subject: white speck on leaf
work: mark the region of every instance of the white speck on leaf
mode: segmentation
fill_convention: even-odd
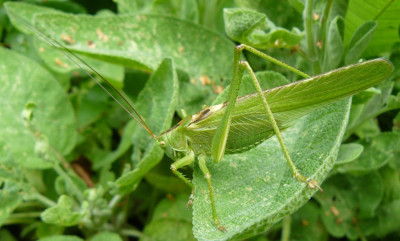
[[[230,167],[237,168],[238,165],[236,164],[238,163],[232,162],[229,164]]]

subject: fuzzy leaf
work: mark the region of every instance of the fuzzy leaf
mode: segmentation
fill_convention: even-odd
[[[290,31],[280,27],[276,27],[274,23],[267,18],[265,14],[260,13],[253,10],[245,9],[224,9],[225,30],[228,36],[237,42],[244,43],[259,49],[278,48],[291,48],[299,44],[304,35],[296,28],[294,28]]]
[[[342,144],[340,148],[338,157],[336,161],[336,165],[350,162],[354,160],[358,157],[359,157],[362,152],[363,152],[364,148],[362,145],[355,143],[351,143],[349,144]]]
[[[27,58],[8,50],[0,48],[0,67],[3,71],[0,77],[1,86],[0,93],[2,104],[0,108],[0,126],[2,135],[0,135],[0,143],[4,143],[13,156],[18,165],[33,168],[47,168],[52,165],[51,160],[56,160],[53,149],[63,155],[69,153],[75,145],[76,132],[75,131],[75,119],[71,104],[66,94],[57,81],[53,78],[51,74],[35,62]],[[21,69],[21,63],[25,64]]]
[[[160,134],[162,130],[166,130],[170,127],[173,115],[175,111],[178,96],[178,81],[174,66],[173,61],[169,59],[165,59],[154,73],[142,91],[139,95],[136,107],[138,112],[142,113],[142,118],[148,123],[151,130],[156,134]],[[137,165],[134,170],[127,173],[118,179],[116,183],[120,192],[128,192],[136,188],[136,187],[146,173],[158,163],[163,158],[163,151],[153,139],[149,135],[146,131],[141,128],[136,128],[133,134],[133,138],[135,145],[135,161]],[[145,149],[144,153],[140,153],[141,149]],[[157,89],[157,93],[152,92]]]
[[[348,48],[349,49],[345,59],[345,63],[346,65],[354,63],[358,60],[364,51],[366,49],[374,34],[377,24],[375,21],[368,21],[361,25],[354,33],[350,41]]]
[[[309,189],[306,185],[295,180],[290,171],[277,140],[273,137],[257,147],[245,153],[230,155],[226,155],[219,164],[215,164],[212,160],[208,159],[207,165],[212,175],[212,182],[217,211],[222,225],[226,228],[228,232],[221,232],[215,226],[212,217],[207,185],[202,173],[196,165],[193,182],[196,188],[196,194],[194,202],[194,233],[196,238],[200,240],[216,239],[214,240],[242,239],[265,231],[287,214],[292,213],[308,201],[316,191]],[[349,99],[328,106],[298,120],[295,125],[283,132],[283,137],[295,163],[303,174],[320,181],[326,177],[334,164],[346,126],[349,107]]]
[[[33,21],[36,15],[43,13],[47,13],[62,14],[62,12],[49,8],[23,3],[18,3],[8,2],[5,6],[13,24],[21,31],[28,34],[39,34],[26,25],[28,24],[33,25]],[[78,70],[80,70],[79,66],[78,66],[65,55],[47,43],[36,38],[33,44],[35,50],[42,60],[54,71],[61,73],[66,73]],[[120,66],[95,59],[87,56],[79,55],[88,65],[92,67],[116,86],[116,87],[121,88],[123,79],[124,67]],[[73,41],[68,35],[63,35],[61,43]],[[85,69],[90,72],[92,71],[84,65],[80,65]]]
[[[343,36],[344,27],[343,18],[339,17],[335,17],[330,24],[327,32],[325,52],[324,59],[324,71],[331,70],[337,68],[342,60],[344,51]]]
[[[83,210],[79,212],[73,211],[73,204],[74,206],[73,200],[69,197],[65,195],[61,195],[58,201],[56,206],[46,209],[41,215],[42,220],[47,223],[52,224],[63,226],[73,226],[78,224],[81,222],[87,211],[85,207],[83,207]]]
[[[81,15],[76,16],[65,14],[37,14],[35,20],[35,27],[46,34],[59,41],[66,44],[69,49],[103,60],[146,71],[154,71],[165,57],[173,58],[177,68],[188,73],[190,77],[190,85],[183,86],[180,91],[185,92],[194,88],[197,93],[185,106],[180,106],[190,113],[199,109],[202,104],[210,104],[216,95],[213,85],[222,86],[226,85],[231,76],[234,43],[224,37],[201,27],[184,21],[162,16],[147,15],[94,17]],[[68,42],[62,40],[68,35]],[[191,105],[192,102],[198,103],[195,106]],[[52,19],[51,23],[47,19]],[[170,33],[179,33],[173,35]]]
[[[381,167],[391,160],[399,155],[400,138],[400,134],[396,133],[383,133],[368,141],[366,140],[360,143],[364,145],[364,150],[362,153],[355,161],[338,166],[337,171],[342,173],[347,172],[364,172],[373,170]]]

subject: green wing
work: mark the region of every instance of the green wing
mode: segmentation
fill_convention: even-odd
[[[313,77],[276,88],[270,89],[263,92],[269,104],[280,130],[286,129],[297,119],[317,109],[348,96],[356,94],[379,83],[388,77],[393,69],[392,65],[387,61],[383,59],[377,59],[349,66],[338,69]],[[269,138],[274,134],[273,130],[268,120],[261,101],[257,93],[255,93],[238,98],[234,109],[232,113],[231,125],[226,147],[226,153],[231,153],[242,152],[252,148]],[[190,144],[196,153],[201,153],[210,154],[211,142],[220,121],[226,109],[225,103],[217,106],[212,106],[205,116],[198,117],[186,127],[185,133]],[[206,112],[203,110],[202,115]]]

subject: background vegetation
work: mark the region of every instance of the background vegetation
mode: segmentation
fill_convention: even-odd
[[[399,18],[400,0],[338,0],[240,1],[171,0],[101,1],[32,1],[1,1],[0,95],[2,104],[0,110],[0,240],[7,240],[161,240],[226,240],[230,239],[265,240],[376,240],[397,240],[400,235],[400,112],[399,75],[400,55]],[[169,172],[171,161],[139,125],[81,69],[59,51],[40,39],[41,32],[79,54],[83,59],[129,98],[154,132],[158,134],[180,120],[184,113],[194,114],[205,105],[221,102],[231,77],[234,45],[240,43],[246,43],[311,75],[315,75],[363,60],[383,56],[394,64],[395,70],[388,80],[349,99],[341,101],[299,120],[283,135],[292,154],[302,170],[322,181],[323,193],[314,193],[292,178],[276,140],[272,138],[250,152],[228,156],[219,164],[209,163],[216,195],[217,208],[227,233],[218,232],[212,221],[206,184],[197,165],[184,171],[192,178],[197,191],[193,208],[185,210],[191,190]],[[298,76],[246,53],[242,57],[247,59],[260,78],[264,89],[298,80]],[[250,87],[244,87],[242,94],[254,92]]]

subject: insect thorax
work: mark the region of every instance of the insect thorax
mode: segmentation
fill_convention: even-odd
[[[186,139],[185,136],[182,131],[181,126],[178,126],[178,127],[170,129],[170,130],[162,134],[159,138],[159,142],[164,142],[165,144],[161,147],[165,150],[164,151],[171,159],[176,160],[186,155],[190,150]]]

